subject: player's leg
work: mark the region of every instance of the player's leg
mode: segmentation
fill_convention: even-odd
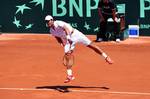
[[[66,52],[63,58],[63,63],[67,70],[70,70],[72,67],[74,63],[74,58],[73,51],[71,51],[67,53]],[[68,75],[72,75],[72,72],[67,72]]]
[[[103,57],[104,57],[104,58],[106,61],[107,62],[110,64],[114,63],[113,62],[107,54],[101,49],[96,45],[92,43],[88,45],[89,46],[86,46],[90,48]]]
[[[75,32],[73,36],[74,36],[75,39],[76,37],[77,42],[82,43],[88,47],[93,50],[97,53],[105,58],[106,62],[109,62],[107,63],[112,64],[112,60],[105,54],[107,53],[104,53],[102,49],[101,49],[97,46],[92,43],[92,41],[87,38],[84,34],[77,30],[75,30]]]
[[[103,41],[107,41],[107,35],[106,37],[107,28],[107,24],[108,16],[105,14],[103,14],[103,17],[105,19],[101,22],[100,23],[100,29]]]
[[[120,31],[119,27],[120,29],[119,24],[120,23],[114,22],[114,30],[116,42],[118,42],[119,44],[120,40],[120,32],[118,31]]]
[[[71,49],[71,45],[70,44],[66,44],[65,49],[65,54],[63,58],[63,63],[66,68],[67,76],[66,81],[65,79],[65,83],[69,82],[75,78],[75,76],[74,78],[72,71],[73,73],[72,69],[73,63],[74,65],[74,59],[73,50],[74,49],[70,50]]]
[[[65,81],[64,82],[64,83],[68,83],[69,82],[75,78],[73,75],[72,71],[72,67],[74,62],[74,59],[73,52],[69,52],[65,54],[63,59],[64,65],[65,66],[67,70],[66,69],[67,73],[67,77]]]

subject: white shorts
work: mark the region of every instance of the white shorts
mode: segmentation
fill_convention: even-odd
[[[74,29],[74,31],[71,35],[71,39],[73,42],[71,45],[68,41],[67,43],[64,47],[64,49],[65,53],[66,53],[74,49],[75,47],[76,42],[77,43],[81,43],[87,46],[91,44],[92,41],[88,39],[85,35],[76,29]]]

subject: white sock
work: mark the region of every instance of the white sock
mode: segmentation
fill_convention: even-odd
[[[102,55],[105,59],[108,57],[106,53],[103,52]]]
[[[67,75],[72,75],[72,70],[71,69],[67,69]]]

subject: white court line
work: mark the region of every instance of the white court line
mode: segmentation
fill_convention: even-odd
[[[105,91],[91,90],[81,90],[69,89],[70,92],[75,92],[88,93],[99,93],[112,94],[118,94],[131,95],[146,95],[150,96],[150,93],[148,92],[128,92],[114,91]],[[16,91],[53,91],[56,89],[43,89],[29,88],[0,88],[0,90]]]

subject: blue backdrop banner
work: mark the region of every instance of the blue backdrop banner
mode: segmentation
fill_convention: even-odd
[[[99,30],[99,18],[97,8],[99,0],[2,0],[0,4],[0,10],[1,14],[0,17],[0,21],[1,31],[4,32],[11,32],[11,33],[15,32],[22,33],[48,33],[49,30],[45,27],[44,18],[47,14],[49,14],[53,16],[56,20],[63,20],[69,23],[74,27],[78,29],[84,33],[85,34],[96,34]],[[139,25],[140,29],[140,35],[150,35],[150,18],[149,20],[150,14],[150,0],[115,0],[116,3],[118,8],[118,12],[121,13],[125,13],[125,20],[126,28],[128,28],[128,25]]]

